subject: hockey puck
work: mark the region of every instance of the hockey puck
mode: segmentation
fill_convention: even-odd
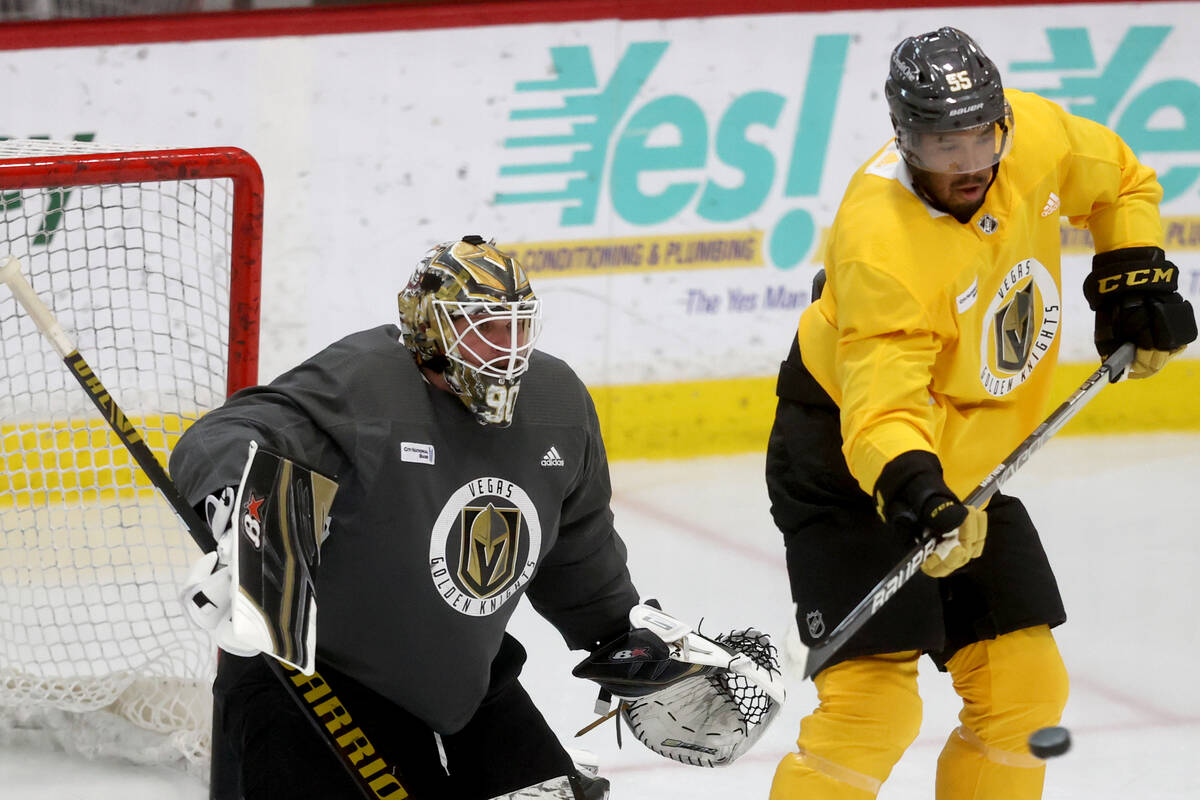
[[[1070,731],[1066,728],[1057,726],[1039,729],[1030,735],[1028,742],[1031,753],[1039,759],[1047,759],[1062,755],[1070,749],[1071,743]]]

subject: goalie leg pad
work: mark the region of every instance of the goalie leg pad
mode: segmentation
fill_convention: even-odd
[[[1069,685],[1065,667],[1048,625],[1019,630],[965,646],[947,662],[957,692],[963,699],[962,726],[951,734],[939,758],[937,776],[937,798],[961,797],[963,786],[971,786],[979,800],[1002,798],[1021,800],[1041,797],[1045,763],[1030,754],[1027,739],[1037,729],[1058,724],[1065,706]]]
[[[800,752],[786,756],[777,769],[771,791],[771,798],[805,797],[814,800],[873,797],[919,731],[921,720],[921,701],[917,691],[917,650],[850,659],[820,671],[814,680],[820,702],[819,708],[803,720],[797,743]]]

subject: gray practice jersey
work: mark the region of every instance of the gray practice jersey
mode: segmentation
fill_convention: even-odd
[[[522,593],[559,630],[571,648],[588,648],[627,629],[627,612],[638,600],[626,567],[626,548],[612,526],[608,467],[594,408],[582,382],[563,361],[536,351],[522,383],[511,427],[480,426],[456,396],[428,384],[399,339],[399,328],[388,325],[350,335],[267,385],[244,390],[194,424],[176,445],[170,460],[171,473],[190,503],[196,504],[211,492],[240,483],[250,440],[337,479],[339,486],[316,580],[318,657],[426,721],[436,732],[455,732],[469,720],[483,698],[505,627]]]

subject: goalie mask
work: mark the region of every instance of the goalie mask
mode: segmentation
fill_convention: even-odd
[[[449,386],[481,424],[510,425],[522,375],[526,372],[541,325],[541,309],[523,268],[515,258],[478,236],[468,235],[460,241],[438,244],[425,255],[398,299],[402,342],[420,365],[442,375]]]

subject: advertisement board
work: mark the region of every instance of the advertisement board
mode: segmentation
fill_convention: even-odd
[[[1200,35],[1200,3],[1113,4],[765,14],[654,20],[601,20],[333,34],[8,50],[0,80],[8,101],[1,134],[175,146],[235,145],[259,159],[267,182],[261,379],[267,380],[345,332],[395,319],[395,295],[428,245],[471,232],[493,237],[520,255],[547,310],[542,348],[568,360],[592,389],[617,457],[761,448],[773,408],[773,377],[788,347],[846,182],[892,135],[882,90],[890,50],[902,37],[950,24],[974,35],[1012,87],[1032,90],[1117,131],[1160,176],[1168,253],[1181,268],[1181,291],[1200,306],[1200,61],[1192,44]],[[1094,367],[1090,313],[1078,288],[1090,265],[1090,239],[1064,222],[1062,360],[1064,389]],[[1200,426],[1195,409],[1148,424],[1126,394],[1117,427]],[[1160,376],[1157,391],[1192,393],[1197,381],[1196,361],[1185,361]]]

